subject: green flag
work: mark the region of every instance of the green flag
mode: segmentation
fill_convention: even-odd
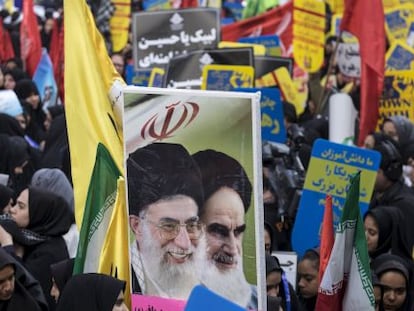
[[[98,270],[102,246],[105,240],[107,230],[110,222],[116,199],[117,191],[117,182],[118,178],[121,174],[110,154],[103,144],[98,143],[96,158],[87,194],[84,214],[81,228],[78,249],[74,267],[74,274],[78,273],[97,272]]]

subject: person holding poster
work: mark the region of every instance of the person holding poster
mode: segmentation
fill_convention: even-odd
[[[186,149],[181,144],[165,143],[152,143],[130,153],[126,163],[127,167],[128,200],[130,225],[135,237],[130,249],[132,282],[133,293],[186,300],[194,286],[199,284],[199,273],[202,269],[206,251],[202,225],[199,221],[199,209],[203,202],[203,193],[200,173],[196,164]]]
[[[232,301],[244,307],[251,309],[257,309],[257,288],[248,283],[244,274],[242,260],[243,256],[242,251],[243,234],[246,229],[245,215],[250,205],[252,193],[252,185],[243,167],[238,161],[224,153],[209,149],[197,152],[192,156],[200,169],[202,179],[205,201],[200,213],[200,218],[206,226],[207,258],[207,267],[202,276],[202,283],[212,290]]]

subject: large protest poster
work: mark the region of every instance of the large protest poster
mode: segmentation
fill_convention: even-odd
[[[405,70],[403,71],[397,71],[387,72],[384,79],[384,88],[383,93],[380,99],[378,124],[382,124],[384,119],[384,118],[399,115],[405,116],[414,122],[414,111],[413,107],[414,103],[414,72],[410,70]]]
[[[136,278],[136,287],[132,290],[149,295],[184,299],[186,287],[194,280],[225,296],[233,296],[225,291],[229,288],[232,293],[246,292],[242,298],[237,296],[229,300],[250,303],[257,289],[259,310],[265,310],[264,263],[261,255],[264,250],[262,236],[263,224],[261,155],[260,140],[260,116],[259,95],[250,93],[201,91],[132,87],[124,89],[124,136],[128,206],[130,211],[131,240],[130,251],[132,270],[132,279]],[[224,217],[216,217],[212,224],[206,218],[214,212],[209,212],[209,201],[212,196],[203,204],[199,204],[204,212],[199,217],[206,226],[204,233],[195,237],[198,228],[193,221],[180,219],[180,223],[170,224],[166,229],[161,220],[171,222],[180,217],[163,216],[159,213],[160,218],[158,222],[152,210],[148,211],[152,203],[150,199],[141,203],[137,198],[148,194],[157,196],[157,191],[146,191],[147,188],[160,187],[169,181],[181,166],[167,165],[176,157],[174,152],[156,153],[157,148],[170,148],[175,150],[180,146],[183,157],[183,165],[189,165],[188,153],[194,159],[207,150],[213,150],[204,154],[220,152],[220,157],[233,158],[232,166],[243,167],[237,174],[229,174],[213,180],[223,182],[236,178],[236,182],[243,181],[245,192],[241,201],[249,205],[237,212],[237,221],[233,222]],[[168,244],[179,237],[183,238],[184,230],[192,240],[191,253],[166,249],[157,257],[152,251],[161,247],[161,238],[166,239],[165,230],[170,228]],[[225,255],[220,253],[216,246],[210,245],[212,241],[220,244],[222,239],[238,240],[239,244],[234,250]],[[169,172],[165,179],[154,177],[151,182],[145,183],[146,179],[153,175],[159,164]],[[192,170],[193,174],[197,174],[197,167],[203,172],[202,166],[209,163],[208,156],[205,161],[199,162]],[[178,208],[172,208],[172,211],[188,211],[181,203]],[[145,233],[148,229],[155,230],[149,238]],[[176,179],[176,188],[181,189],[179,185],[181,179]],[[221,269],[230,269],[228,274],[223,274]],[[249,182],[252,186],[251,193],[247,192]],[[177,266],[173,263],[185,263],[190,265]],[[207,181],[203,181],[204,192],[209,193],[205,187]],[[215,165],[220,171],[228,168]],[[149,246],[142,241],[150,239]],[[135,209],[143,208],[137,215]],[[174,286],[168,286],[168,281],[173,282]],[[142,227],[146,222],[150,229]],[[234,288],[239,286],[240,290],[234,292]],[[214,274],[214,283],[209,279]],[[140,240],[144,235],[148,238]],[[178,257],[175,253],[183,254]]]
[[[361,214],[364,214],[368,208],[371,198],[380,161],[380,154],[376,151],[343,145],[330,142],[322,139],[317,139],[314,144],[302,194],[297,212],[292,234],[292,247],[301,257],[307,249],[319,246],[320,242],[320,229],[323,217],[326,194],[332,195],[332,203],[335,225],[340,220],[351,176],[361,170],[360,201]]]
[[[195,9],[175,10],[148,12],[142,12],[134,13],[132,22],[133,36],[133,50],[134,64],[136,69],[141,68],[157,67],[167,65],[170,59],[176,56],[183,55],[193,50],[198,50],[216,48],[220,38],[220,27],[219,10],[211,8],[197,8]]]
[[[249,66],[253,66],[254,60],[253,49],[249,46],[244,48],[228,48],[196,51],[190,52],[188,54],[176,57],[170,60],[167,70],[165,81],[166,87],[170,88],[185,89],[201,89],[203,68],[207,65],[228,65]]]

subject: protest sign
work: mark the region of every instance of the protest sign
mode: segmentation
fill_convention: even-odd
[[[220,27],[219,10],[211,8],[195,8],[197,9],[174,10],[170,10],[150,12],[142,12],[134,13],[132,21],[133,37],[133,54],[135,69],[141,68],[158,67],[167,65],[170,59],[176,56],[182,55],[194,50],[198,50],[216,48],[219,41]]]
[[[134,293],[140,291],[146,295],[185,299],[192,287],[201,283],[225,297],[233,297],[231,300],[246,307],[255,301],[254,292],[258,292],[258,310],[265,310],[264,261],[261,255],[264,251],[263,228],[262,180],[260,132],[260,111],[258,94],[235,92],[220,92],[131,87],[126,87],[123,92],[124,106],[124,134],[127,193],[129,212],[131,223],[131,250],[132,278],[137,280],[133,286]],[[148,211],[151,201],[142,204],[150,226],[151,232],[144,233],[145,216],[137,217],[136,207],[141,204],[138,198],[147,194],[145,185],[159,189],[152,191],[148,188],[150,198],[166,191],[165,183],[174,182],[174,189],[183,189],[178,185],[183,178],[173,177],[181,171],[181,166],[173,165],[175,159],[183,159],[183,168],[192,163],[189,156],[195,159],[200,154],[220,153],[220,157],[231,158],[238,168],[238,173],[232,177],[237,182],[241,179],[252,186],[246,208],[237,209],[238,245],[236,253],[232,254],[232,264],[216,266],[215,254],[218,250],[210,244],[212,239],[220,244],[221,239],[217,236],[212,236],[218,223],[221,230],[230,230],[227,223],[222,223],[223,217],[217,217],[213,223],[208,219],[211,213],[208,201],[212,196],[203,204],[198,202],[199,208],[186,204],[174,205],[167,209],[162,209],[157,206]],[[161,227],[160,221],[178,220],[181,228],[177,234],[185,230],[193,236],[197,227],[181,224],[194,218],[203,209],[199,216],[206,226],[205,234],[191,240],[191,248],[193,256],[185,256],[166,262],[163,255],[154,255],[152,250],[160,248],[160,233],[166,234]],[[235,297],[228,293],[225,286],[228,276],[237,274],[237,285],[233,282],[231,287],[238,286],[238,294],[248,292],[241,297]],[[157,148],[180,150],[180,154],[187,158],[175,158],[173,152],[156,153]],[[177,199],[197,194],[197,183],[191,182],[196,186]],[[197,162],[197,166],[202,172],[202,165],[209,165],[209,158],[202,162]],[[212,165],[219,170],[225,170],[229,166]],[[163,172],[169,173],[166,179],[158,176]],[[197,179],[198,169],[191,169],[192,173]],[[144,181],[149,178],[158,180],[148,184]],[[158,165],[153,165],[143,161],[155,161]],[[175,271],[173,280],[167,276]],[[156,170],[159,165],[163,166],[162,172]],[[175,241],[176,235],[172,237],[169,231],[169,237]],[[240,166],[246,174],[240,174]],[[141,178],[145,184],[140,187]],[[203,186],[208,182],[203,179]],[[222,273],[222,269],[230,273]],[[200,256],[205,252],[207,256]],[[164,204],[170,201],[165,199]]]
[[[323,217],[326,195],[328,194],[332,196],[332,203],[334,219],[335,224],[339,221],[344,204],[349,185],[350,178],[358,171],[361,171],[360,203],[361,213],[364,214],[368,208],[371,198],[375,182],[380,160],[380,154],[376,151],[349,146],[330,142],[322,139],[317,139],[314,144],[302,194],[297,212],[292,234],[292,247],[301,257],[307,249],[319,246],[320,238],[320,229]]]
[[[207,65],[203,67],[202,84],[202,90],[215,90],[230,91],[236,88],[249,88],[254,86],[254,68],[251,66],[243,66],[221,65]]]
[[[308,0],[294,0],[293,23],[293,55],[296,63],[299,67],[307,72],[315,72],[319,70],[322,65],[324,60],[325,30],[325,5],[323,2]]]
[[[234,65],[253,66],[254,61],[252,48],[236,48],[216,49],[205,51],[194,51],[182,56],[171,59],[168,66],[165,82],[167,88],[188,89],[201,89],[202,81],[202,71],[205,65]]]

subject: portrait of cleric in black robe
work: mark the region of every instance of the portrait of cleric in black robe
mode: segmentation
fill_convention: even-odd
[[[155,142],[130,152],[126,161],[126,172],[130,229],[134,238],[130,248],[132,289],[133,293],[187,300],[195,285],[204,285],[220,295],[246,308],[257,309],[257,289],[247,281],[243,269],[243,236],[246,228],[245,215],[250,205],[252,196],[252,185],[242,165],[234,158],[222,152],[210,149],[202,150],[191,154],[182,144]]]

